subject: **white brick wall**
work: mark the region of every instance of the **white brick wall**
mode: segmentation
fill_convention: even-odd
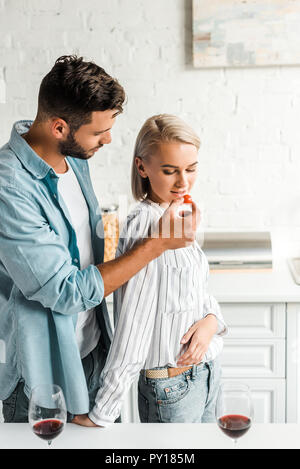
[[[285,233],[284,239],[293,241],[296,249],[300,251],[295,233],[300,229],[300,67],[273,67],[245,69],[193,69],[191,62],[191,46],[192,0],[186,0],[44,0],[0,0],[0,144],[5,143],[9,136],[12,123],[17,119],[34,118],[39,84],[58,56],[63,54],[76,53],[95,61],[121,82],[126,89],[128,101],[124,114],[118,118],[113,133],[113,144],[100,151],[89,161],[96,193],[101,204],[117,200],[119,192],[130,194],[130,173],[131,157],[136,134],[144,120],[154,113],[165,112],[178,114],[189,122],[198,132],[202,140],[200,172],[193,196],[202,208],[204,224],[210,228],[268,228]],[[6,85],[6,93],[2,90],[4,80]]]

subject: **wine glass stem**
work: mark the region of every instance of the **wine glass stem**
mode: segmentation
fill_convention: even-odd
[[[52,440],[48,440],[48,447],[50,447],[52,443]]]
[[[233,441],[234,445],[234,449],[237,449],[237,439],[234,439]]]

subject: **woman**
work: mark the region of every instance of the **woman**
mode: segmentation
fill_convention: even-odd
[[[217,358],[222,349],[222,336],[227,330],[216,300],[207,293],[207,283],[209,268],[206,257],[196,242],[191,245],[176,251],[168,250],[149,264],[114,294],[115,333],[105,367],[102,373],[95,406],[88,416],[96,425],[106,426],[114,422],[120,413],[123,400],[134,379],[140,374],[138,390],[139,410],[141,422],[213,422],[216,396],[220,379],[220,366]],[[147,120],[140,131],[136,141],[132,170],[132,193],[140,202],[127,219],[119,241],[117,256],[123,254],[142,238],[151,235],[151,230],[171,201],[190,192],[196,179],[198,159],[199,139],[192,129],[176,116],[168,115],[157,115]],[[194,348],[193,357],[186,350],[193,337],[194,325],[202,321],[197,333],[197,344]],[[188,356],[191,360],[189,366],[180,367]]]

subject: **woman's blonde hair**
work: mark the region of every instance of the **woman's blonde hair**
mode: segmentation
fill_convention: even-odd
[[[140,130],[135,143],[131,175],[131,185],[133,197],[137,200],[143,200],[147,197],[150,187],[150,183],[148,178],[143,178],[139,173],[135,161],[136,157],[139,157],[143,160],[147,160],[155,151],[160,143],[177,141],[182,143],[193,144],[199,151],[200,145],[200,140],[194,130],[181,119],[175,115],[165,114],[160,114],[148,118]]]

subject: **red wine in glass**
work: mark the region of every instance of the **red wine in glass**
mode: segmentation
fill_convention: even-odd
[[[63,422],[57,419],[46,419],[34,424],[33,428],[33,432],[39,437],[44,440],[51,441],[59,435],[62,431],[64,426]]]
[[[220,429],[228,436],[234,440],[244,435],[249,429],[251,425],[251,419],[243,415],[236,415],[226,415],[218,419],[218,424]]]
[[[250,429],[253,419],[253,406],[252,399],[249,387],[244,383],[226,381],[220,385],[216,405],[216,420],[219,427],[223,432],[233,440],[235,449],[237,446],[237,440],[245,434]]]
[[[58,385],[52,384],[46,384],[44,385],[39,385],[32,389],[29,404],[29,409],[28,416],[29,422],[35,435],[42,439],[47,441],[50,447],[52,440],[61,434],[67,420],[67,412],[66,405],[62,389]]]

